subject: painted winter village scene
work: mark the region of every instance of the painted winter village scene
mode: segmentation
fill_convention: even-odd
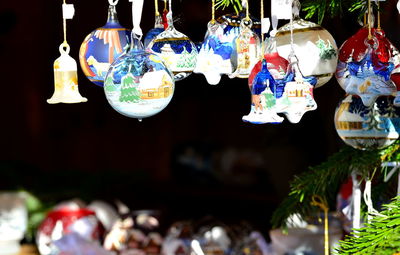
[[[173,73],[176,81],[182,80],[192,73],[196,66],[197,59],[198,53],[197,49],[193,42],[189,41],[191,40],[183,34],[175,30],[166,30],[153,39],[147,47],[160,56],[164,62],[170,69]]]
[[[242,118],[244,122],[250,122],[254,124],[276,123],[280,123],[284,120],[276,113],[283,113],[291,123],[298,123],[306,112],[314,110],[318,107],[313,96],[313,90],[317,80],[313,77],[303,77],[297,64],[290,65],[291,70],[284,79],[279,80],[275,80],[267,68],[268,63],[263,59],[261,71],[255,76],[251,87],[252,99],[252,104],[250,113]]]
[[[330,80],[335,72],[338,58],[336,42],[330,33],[319,25],[299,18],[293,21],[294,50],[299,60],[299,64],[301,71],[304,76],[315,76],[318,80],[316,87],[320,87]],[[290,35],[290,24],[287,24],[278,29],[276,36],[277,48],[280,55],[287,59],[291,52]]]
[[[399,138],[399,131],[398,127],[399,119],[399,115],[397,115],[396,110],[393,106],[393,98],[382,98],[377,102],[370,106],[365,106],[360,98],[356,96],[348,95],[342,102],[336,111],[335,118],[335,123],[338,134],[346,143],[354,147],[362,149],[370,149],[386,147]]]
[[[380,25],[391,18],[392,30],[400,26],[400,20],[389,15],[381,20],[379,1],[363,0],[270,1],[271,6],[263,6],[267,1],[231,0],[177,1],[177,18],[173,20],[171,0],[154,1],[155,26],[142,31],[141,22],[154,17],[146,14],[152,1],[132,0],[123,3],[124,19],[133,22],[125,29],[117,20],[116,6],[122,0],[108,0],[108,19],[105,25],[94,30],[87,30],[84,18],[70,25],[79,37],[80,49],[75,49],[85,79],[80,84],[95,84],[82,89],[84,93],[100,96],[82,108],[65,106],[36,105],[25,121],[27,135],[5,138],[22,143],[10,147],[12,152],[22,147],[26,156],[15,168],[26,170],[14,178],[38,190],[47,201],[42,204],[37,201],[33,214],[40,213],[28,241],[34,246],[34,254],[49,255],[384,255],[400,255],[400,197],[394,198],[395,190],[400,196],[400,176],[388,186],[388,181],[400,168],[400,54],[386,37]],[[67,41],[67,9],[73,7],[63,0],[63,40],[60,46],[61,57],[54,62],[54,93],[48,104],[87,102],[78,89],[78,68]],[[365,229],[372,228],[377,221],[378,231],[390,229],[375,236],[389,240],[390,253],[364,252],[352,247],[348,237],[361,240],[359,247],[367,249],[381,243],[380,239],[364,240]],[[0,191],[0,227],[5,217],[29,219],[28,213],[17,216],[5,212]],[[361,11],[351,26],[341,12],[355,9]],[[90,22],[94,16],[93,3],[76,3],[93,11],[86,14]],[[4,161],[5,169],[12,169],[16,152]],[[15,255],[19,252],[3,252],[4,236],[0,234],[0,255]],[[63,158],[64,153],[56,153],[55,146],[75,153]],[[29,174],[35,167],[44,177],[36,179]],[[336,22],[322,23],[329,13]],[[285,9],[286,15],[271,7],[275,4]],[[73,151],[74,136],[79,137],[78,146]],[[25,221],[19,232],[32,227]],[[20,236],[11,245],[26,242]],[[228,14],[224,7],[233,7],[234,14]],[[327,29],[334,31],[341,48]],[[183,34],[174,28],[174,21],[182,28]],[[6,183],[0,170],[0,184]],[[58,188],[69,184],[67,192]],[[107,157],[102,156],[98,151],[107,151]],[[27,105],[38,100],[24,100]],[[27,96],[37,96],[33,90]],[[349,247],[350,252],[341,252]]]
[[[88,79],[94,84],[102,87],[104,84],[105,77],[112,63],[120,56],[127,51],[130,45],[130,41],[131,34],[130,30],[123,27],[118,23],[115,7],[109,7],[109,16],[107,22],[104,26],[93,31],[86,37],[80,47],[79,54],[80,63],[82,70]]]
[[[136,118],[140,120],[145,117],[149,117],[156,114],[166,107],[171,100],[174,92],[174,82],[172,74],[162,64],[162,60],[156,55],[145,52],[141,55],[131,58],[130,54],[124,55],[127,61],[116,61],[113,65],[106,78],[104,89],[107,98],[111,106],[120,113],[129,117]]]
[[[242,22],[245,17],[243,13],[239,15],[234,15],[230,14],[219,17],[215,23],[209,22],[208,29],[198,55],[197,64],[194,72],[203,74],[210,85],[217,85],[220,81],[223,74],[227,75],[231,78],[237,77],[244,78],[248,77],[253,67],[258,62],[260,52],[261,54],[258,35],[260,35],[260,22],[255,20],[251,21],[251,31],[247,31],[248,27],[244,28],[245,32],[242,36],[248,36],[250,33],[250,37],[245,40],[239,38],[243,29],[241,28]]]
[[[378,61],[377,55],[369,50],[368,51],[360,62],[354,61],[351,53],[348,60],[346,63],[339,61],[336,76],[339,83],[345,90],[347,94],[359,95],[363,101],[364,105],[369,106],[373,105],[376,100],[379,96],[383,96],[396,95],[396,87],[390,77],[395,67],[394,63],[389,62],[385,63]]]

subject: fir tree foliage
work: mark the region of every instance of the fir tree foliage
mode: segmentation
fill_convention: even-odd
[[[301,1],[302,9],[306,14],[305,18],[308,19],[312,18],[316,16],[319,24],[321,24],[325,17],[328,16],[331,18],[338,16],[342,16],[344,12],[358,12],[359,16],[364,15],[368,8],[368,0],[304,0],[306,1]],[[241,0],[216,0],[216,7],[224,9],[229,6],[233,7],[237,13],[242,9]],[[378,9],[375,2],[372,1],[373,8]]]
[[[385,149],[380,150],[366,151],[357,150],[347,146],[337,153],[333,155],[325,162],[315,167],[311,167],[301,175],[295,176],[290,185],[290,192],[289,194],[274,213],[271,221],[274,227],[280,227],[284,229],[288,227],[290,216],[298,213],[301,217],[305,218],[315,213],[319,210],[311,205],[312,195],[318,195],[330,203],[330,208],[335,208],[336,196],[341,184],[350,176],[353,171],[357,171],[363,177],[370,177],[378,170],[384,173],[386,169],[381,168],[382,162],[389,161],[396,161],[400,160],[400,142],[396,141],[394,144]]]
[[[369,224],[359,230],[346,238],[345,240],[340,242],[340,246],[336,249],[335,254],[350,255],[390,255],[400,252],[400,197],[397,197],[389,204],[383,206],[384,210],[379,215],[374,217]]]
[[[242,11],[242,5],[241,0],[216,0],[216,4],[215,4],[216,9],[221,9],[219,8],[225,9],[227,7],[232,6],[237,14],[241,9]]]

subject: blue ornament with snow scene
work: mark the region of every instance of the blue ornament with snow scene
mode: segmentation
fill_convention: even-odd
[[[105,77],[110,66],[113,62],[129,48],[130,42],[130,31],[127,29],[121,26],[118,20],[115,6],[109,6],[107,23],[102,27],[95,30],[87,36],[81,45],[79,55],[80,63],[82,70],[88,79],[94,84],[102,87],[104,84]]]

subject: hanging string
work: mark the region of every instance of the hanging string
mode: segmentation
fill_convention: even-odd
[[[320,208],[324,211],[324,247],[325,255],[329,255],[329,226],[328,215],[329,209],[326,201],[319,196],[317,195],[313,195],[311,205],[316,206]]]
[[[211,23],[214,24],[215,24],[216,20],[215,22],[215,0],[212,0],[212,16]]]
[[[167,0],[164,0],[164,11],[163,9],[164,13],[166,11],[168,11],[167,6]]]
[[[133,36],[140,41],[142,37],[143,33],[141,28],[140,25],[142,14],[144,0],[131,0],[132,2],[132,20],[133,24],[132,35]],[[137,36],[139,36],[139,37],[135,37]]]
[[[294,49],[294,40],[293,36],[294,38],[293,33],[293,15],[292,13],[290,20],[290,35],[291,51],[290,55],[293,56],[295,52]]]
[[[66,19],[63,14],[63,35],[64,39],[63,44],[62,42],[63,47],[68,47],[67,39],[66,34],[67,27],[66,26]],[[66,4],[66,0],[63,0],[63,4],[65,5]]]
[[[114,0],[116,1],[110,0],[108,0],[109,4],[112,6],[116,6],[118,4],[119,0]]]
[[[381,30],[381,26],[380,11],[380,5],[379,0],[377,2],[377,7],[378,11],[377,16],[378,14],[377,20],[378,18],[377,23],[377,30]]]
[[[365,26],[367,23],[367,16],[368,15],[364,14],[363,19],[363,25]]]
[[[264,4],[263,0],[261,0],[261,5],[260,10],[261,8],[261,13],[260,18],[261,16],[261,22],[263,22],[264,16]],[[261,32],[261,43],[263,45],[261,45],[263,49],[264,43],[264,34],[265,33]]]
[[[155,16],[160,16],[160,14],[158,10],[158,0],[154,0],[155,8]]]
[[[371,13],[371,0],[368,0],[368,27],[369,31],[368,38],[370,41],[372,38],[372,31],[371,33],[372,28],[371,19],[372,18]]]
[[[169,11],[171,14],[172,16],[172,0],[169,0]]]
[[[382,216],[373,206],[373,203],[371,195],[372,188],[371,187],[371,180],[369,177],[366,181],[365,186],[363,197],[365,202],[367,206],[368,214],[368,222],[370,223],[374,215],[377,216],[377,215]]]
[[[250,20],[249,7],[249,0],[246,0],[246,20]]]

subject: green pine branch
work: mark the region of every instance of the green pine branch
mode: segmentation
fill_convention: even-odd
[[[240,10],[242,10],[242,4],[240,0],[216,0],[216,9],[221,9],[219,8],[225,9],[227,7],[232,6],[237,14]]]
[[[380,165],[384,161],[395,161],[400,159],[400,142],[396,142],[384,150],[366,151],[362,151],[347,147],[330,157],[326,162],[314,167],[310,167],[308,171],[294,177],[294,179],[290,184],[290,192],[287,198],[285,199],[274,213],[271,221],[273,226],[276,228],[280,227],[286,229],[288,225],[288,220],[292,214],[298,214],[305,218],[315,213],[319,209],[311,205],[311,199],[313,195],[318,195],[327,200],[333,209],[335,204],[336,196],[341,184],[350,176],[354,169],[364,178],[370,176],[378,169],[382,170]]]
[[[345,240],[340,242],[340,246],[336,249],[335,254],[350,255],[392,255],[400,251],[400,197],[396,197],[390,204],[384,205],[384,209],[379,216],[375,216],[369,224],[359,230],[346,238]]]

